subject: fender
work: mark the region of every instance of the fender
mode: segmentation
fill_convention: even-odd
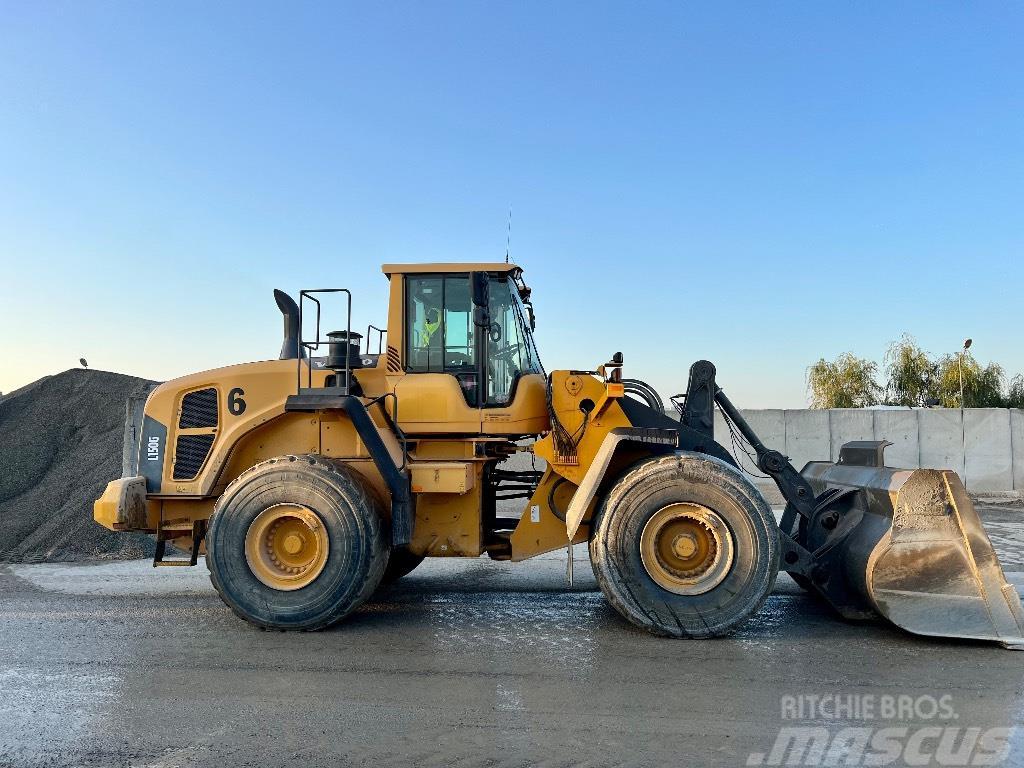
[[[326,396],[318,393],[309,394],[307,389],[306,394],[291,395],[286,399],[285,410],[289,412],[315,412],[330,409],[340,410],[348,416],[367,449],[390,492],[391,514],[391,542],[394,547],[408,545],[412,539],[415,520],[415,498],[411,492],[410,475],[405,465],[404,454],[401,467],[395,460],[362,401],[355,395]]]
[[[625,427],[617,427],[607,433],[566,511],[566,527],[567,537],[571,541],[575,535],[591,502],[595,497],[618,447],[624,442],[628,442],[660,447],[659,453],[675,449],[678,441],[677,431],[672,429]]]

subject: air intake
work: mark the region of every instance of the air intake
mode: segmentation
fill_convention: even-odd
[[[189,434],[179,436],[176,442],[173,472],[173,480],[192,480],[197,476],[205,461],[211,449],[215,436],[214,434]]]

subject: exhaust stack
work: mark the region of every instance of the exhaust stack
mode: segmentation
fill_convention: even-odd
[[[299,308],[293,299],[286,292],[274,288],[274,297],[283,316],[284,324],[283,332],[284,338],[279,356],[280,360],[297,359],[304,355],[299,347]]]

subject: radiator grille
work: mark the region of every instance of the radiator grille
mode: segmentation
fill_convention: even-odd
[[[217,390],[213,388],[208,388],[187,393],[183,398],[178,428],[187,429],[216,427],[218,423],[218,407]]]
[[[173,471],[173,480],[190,480],[196,477],[211,449],[215,437],[214,433],[213,434],[182,435],[177,438]]]

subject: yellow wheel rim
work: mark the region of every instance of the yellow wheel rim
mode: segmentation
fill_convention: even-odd
[[[316,513],[303,506],[291,504],[279,504],[264,510],[251,523],[245,536],[245,554],[249,567],[258,580],[267,586],[282,591],[297,590],[311,583],[323,570],[329,551],[329,538],[324,524]]]
[[[708,592],[724,580],[732,566],[734,551],[733,537],[725,523],[717,513],[701,505],[690,503],[677,503],[662,508],[649,519],[641,533],[640,548],[642,561],[647,572],[658,585],[671,592],[682,595],[696,595]]]

